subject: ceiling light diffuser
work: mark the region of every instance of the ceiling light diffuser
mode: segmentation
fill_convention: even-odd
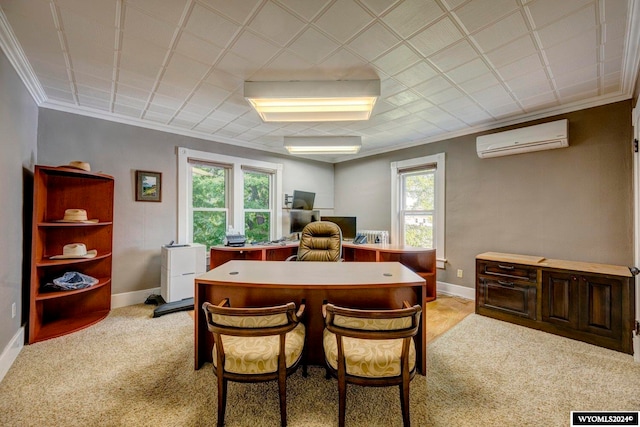
[[[368,120],[376,101],[380,94],[380,80],[343,80],[339,81],[290,81],[244,82],[244,96],[265,122],[295,122]]]
[[[355,154],[361,149],[361,136],[325,136],[303,137],[292,137],[284,136],[284,146],[290,154]]]

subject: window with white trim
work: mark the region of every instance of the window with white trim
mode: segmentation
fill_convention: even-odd
[[[391,163],[392,203],[391,240],[401,245],[420,247],[436,248],[437,268],[444,268],[446,260],[445,251],[444,225],[445,221],[445,153],[405,160]]]
[[[235,232],[246,235],[248,242],[259,242],[273,240],[281,236],[282,230],[282,209],[277,201],[281,199],[282,191],[282,164],[246,159],[193,150],[181,147],[178,150],[178,242],[183,243],[193,242],[204,244],[208,247],[222,243],[226,233],[231,227]]]

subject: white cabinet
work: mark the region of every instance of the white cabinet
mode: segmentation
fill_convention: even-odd
[[[177,247],[162,247],[161,290],[161,295],[166,302],[172,302],[194,297],[194,280],[196,276],[206,272],[206,249],[204,245],[194,243],[187,246]]]

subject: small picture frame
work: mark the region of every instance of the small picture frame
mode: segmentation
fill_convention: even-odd
[[[136,201],[161,202],[161,193],[162,187],[161,185],[162,173],[158,172],[144,171],[136,170]]]

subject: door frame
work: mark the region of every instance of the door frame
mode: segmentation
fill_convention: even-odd
[[[637,146],[640,136],[640,101],[636,101],[636,104],[632,110],[632,121],[633,137],[636,142],[631,142],[634,144],[633,153],[633,171],[634,217],[634,265],[640,268],[640,151]],[[635,281],[635,321],[640,323],[640,275]],[[634,334],[633,340],[634,356],[634,361],[640,363],[640,336]]]

